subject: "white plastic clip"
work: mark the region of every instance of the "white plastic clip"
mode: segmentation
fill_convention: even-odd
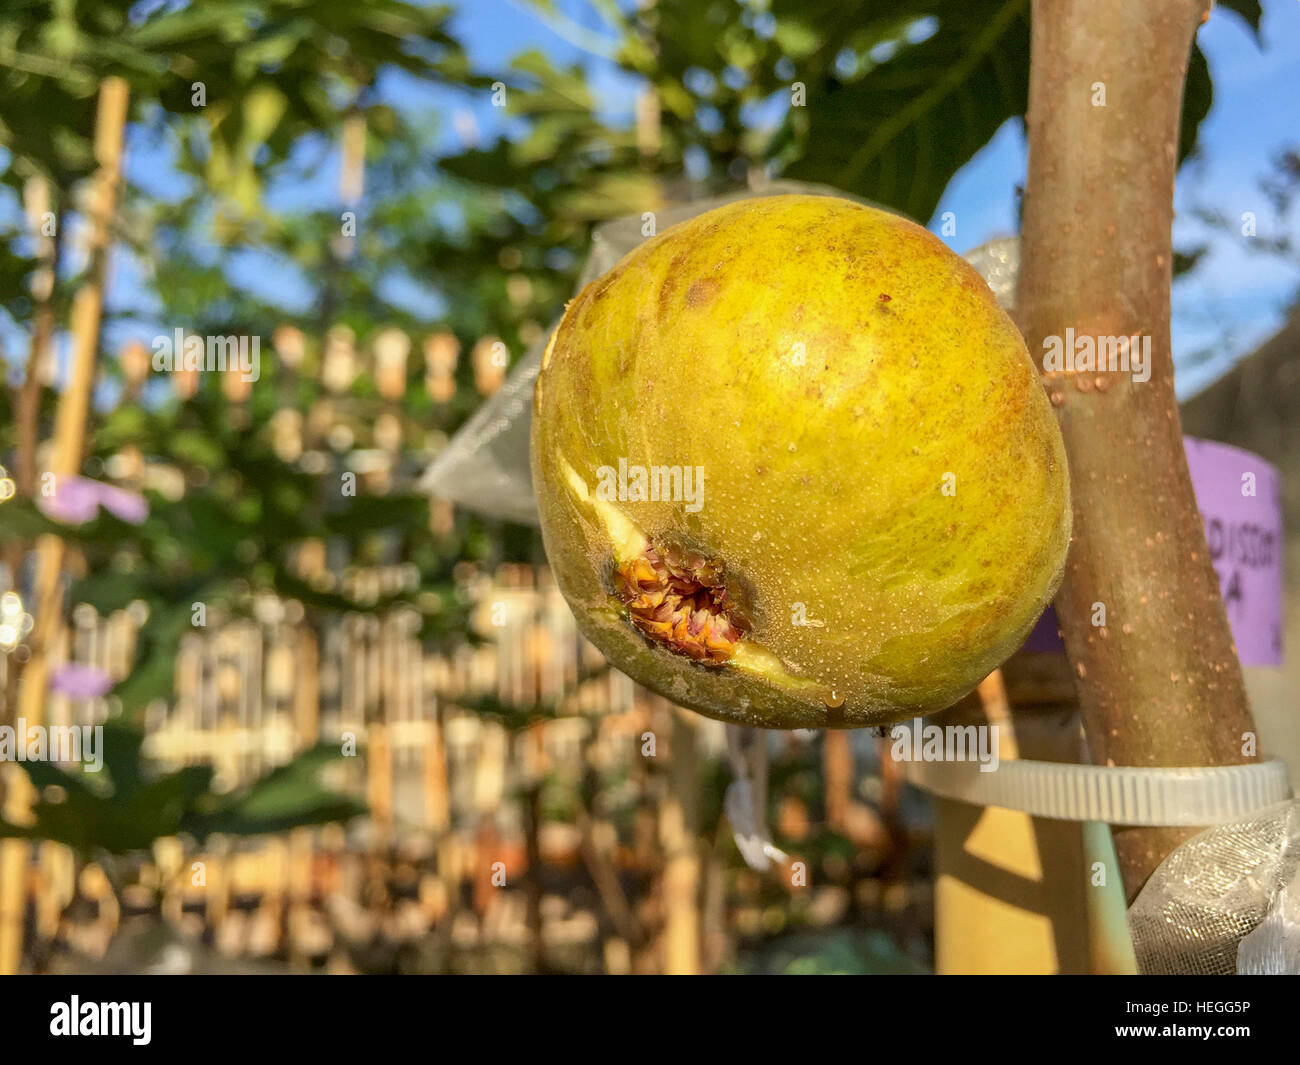
[[[767,735],[765,730],[729,725],[725,728],[728,758],[734,777],[724,793],[724,811],[731,825],[736,844],[747,865],[757,871],[766,871],[773,862],[780,864],[788,860],[788,856],[771,842],[765,816],[768,773]]]
[[[1094,821],[1127,826],[1207,826],[1230,823],[1291,797],[1287,765],[1277,758],[1246,765],[1196,768],[1109,767],[1023,760],[1001,762],[995,772],[983,773],[975,763],[906,761],[906,776],[913,784],[933,794],[982,806],[997,806],[1044,817],[1074,821]]]

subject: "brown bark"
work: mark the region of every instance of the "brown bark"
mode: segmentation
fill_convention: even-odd
[[[1193,766],[1247,763],[1242,740],[1254,728],[1240,670],[1191,487],[1174,390],[1170,327],[1172,197],[1183,86],[1192,37],[1208,12],[1209,0],[1034,0],[1029,107],[1029,156],[1017,314],[1031,354],[1042,367],[1043,339],[1050,336],[1151,337],[1151,376],[1143,383],[1122,372],[1060,372],[1044,374],[1068,449],[1074,505],[1074,537],[1057,606],[1081,705],[1092,760],[1102,765]],[[1190,833],[1187,829],[1117,829],[1115,838],[1126,890],[1130,900],[1165,854]],[[1092,624],[1097,603],[1105,604],[1105,625]],[[1105,105],[1097,106],[1098,83],[1104,87]]]

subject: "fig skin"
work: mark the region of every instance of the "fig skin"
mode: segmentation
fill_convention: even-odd
[[[673,701],[724,721],[771,728],[865,727],[884,724],[949,707],[1018,648],[1058,588],[1071,533],[1068,467],[1057,422],[1021,337],[977,272],[933,235],[908,220],[838,198],[794,195],[741,200],[679,224],[639,246],[570,302],[544,357],[534,397],[530,458],[545,547],[558,584],[585,635],[624,673]],[[705,562],[741,642],[726,661],[696,661],[634,621],[625,574],[647,550]],[[631,466],[704,468],[702,502],[602,498],[600,467],[618,468],[620,458]]]

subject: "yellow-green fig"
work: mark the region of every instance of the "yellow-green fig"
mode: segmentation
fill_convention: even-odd
[[[1053,413],[1021,337],[977,272],[926,230],[894,215],[829,196],[776,196],[735,202],[682,223],[645,242],[571,301],[545,354],[534,397],[531,458],[545,547],[558,582],[585,635],[625,674],[680,704],[725,721],[775,728],[875,726],[949,706],[1016,650],[1058,588],[1070,534],[1071,512],[1065,451]]]

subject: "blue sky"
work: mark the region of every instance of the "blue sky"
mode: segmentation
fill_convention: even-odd
[[[1214,105],[1201,131],[1202,158],[1181,170],[1176,197],[1175,245],[1181,248],[1207,242],[1212,249],[1195,272],[1175,285],[1173,326],[1180,395],[1191,395],[1278,328],[1300,278],[1300,271],[1208,229],[1189,214],[1192,207],[1216,208],[1232,219],[1249,210],[1256,214],[1261,238],[1277,225],[1257,185],[1279,148],[1300,143],[1300,5],[1293,0],[1264,0],[1263,49],[1259,48],[1243,23],[1228,12],[1217,11],[1199,33],[1216,84]],[[579,40],[599,50],[602,23],[586,0],[558,0],[567,25],[560,33],[515,0],[471,0],[456,6],[455,31],[478,70],[502,69],[521,51],[539,48],[561,63],[581,62],[587,69],[594,97],[611,122],[631,121],[637,83],[608,61],[574,44]],[[1025,177],[1025,146],[1017,123],[1009,123],[951,182],[936,213],[955,212],[958,234],[946,240],[959,252],[1015,230],[1015,188]],[[413,114],[438,115],[438,147],[456,149],[473,126],[485,140],[501,132],[502,115],[482,94],[420,85],[397,75],[384,80],[379,89],[397,106]],[[108,339],[111,349],[132,335],[147,342],[164,324],[150,321],[156,311],[139,264],[121,252],[115,256],[109,294],[110,306],[139,310],[138,321],[119,326]],[[310,291],[305,280],[264,256],[250,251],[227,260],[232,283],[257,289],[273,282],[289,301],[306,301]],[[176,194],[182,181],[169,166],[170,146],[146,143],[138,136],[129,139],[127,163],[132,180],[163,196]],[[272,207],[333,209],[336,171],[332,161],[310,181],[272,190]],[[26,347],[23,337],[7,323],[0,323],[0,340],[11,365]],[[410,284],[394,282],[391,294],[398,301],[427,302],[431,295]],[[1213,357],[1193,368],[1185,356],[1212,347]],[[12,218],[18,205],[0,200],[0,214]]]
[[[1248,353],[1280,327],[1300,279],[1300,271],[1210,229],[1190,215],[1193,207],[1218,210],[1232,220],[1254,211],[1261,239],[1276,231],[1276,223],[1257,183],[1278,151],[1287,144],[1300,147],[1300,6],[1289,0],[1263,0],[1262,50],[1240,20],[1227,11],[1216,11],[1197,38],[1210,65],[1215,91],[1214,107],[1200,129],[1201,157],[1181,169],[1175,192],[1174,246],[1183,250],[1205,242],[1211,249],[1195,271],[1176,282],[1173,295],[1173,347],[1179,365],[1178,392],[1184,398],[1216,379],[1236,358]],[[957,212],[960,238],[949,242],[960,251],[1015,229],[1013,188],[1025,175],[1026,150],[1018,129],[1010,124],[952,180],[939,209]],[[1217,344],[1217,355],[1195,368],[1187,365],[1189,354]],[[1290,231],[1294,240],[1300,224],[1292,218]]]
[[[1294,0],[1263,0],[1262,49],[1242,21],[1228,11],[1215,11],[1197,38],[1209,62],[1215,88],[1214,104],[1201,129],[1201,158],[1181,170],[1176,195],[1175,246],[1181,249],[1207,242],[1211,249],[1195,272],[1177,282],[1173,297],[1173,343],[1179,364],[1178,391],[1184,398],[1202,388],[1279,328],[1300,280],[1300,271],[1213,231],[1189,215],[1193,207],[1221,210],[1230,219],[1252,210],[1257,216],[1259,237],[1266,237],[1275,221],[1257,183],[1280,148],[1300,142],[1300,5]],[[456,25],[475,62],[500,66],[525,48],[540,48],[564,62],[583,62],[592,74],[595,95],[611,116],[630,117],[636,85],[606,63],[593,59],[513,0],[477,0],[461,6]],[[1017,123],[1010,123],[951,181],[934,218],[949,210],[957,215],[957,236],[944,239],[962,253],[992,238],[1016,233],[1015,188],[1025,180],[1026,148]],[[600,21],[585,0],[563,0],[557,5],[569,21],[591,33],[599,33]],[[1215,355],[1193,367],[1185,356],[1213,347]],[[475,117],[486,126],[494,120],[490,109],[474,108]]]

